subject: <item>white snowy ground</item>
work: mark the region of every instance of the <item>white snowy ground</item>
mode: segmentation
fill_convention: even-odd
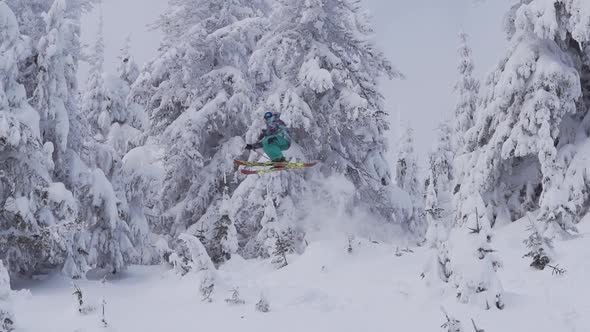
[[[15,310],[19,331],[67,332],[112,331],[130,332],[169,331],[271,331],[275,332],[306,331],[370,332],[391,331],[442,331],[440,326],[444,321],[440,306],[462,322],[465,331],[472,331],[471,318],[486,332],[541,332],[590,331],[590,217],[580,224],[581,237],[570,241],[558,243],[559,264],[567,270],[567,275],[553,276],[550,271],[533,271],[522,257],[525,250],[522,244],[525,224],[512,224],[497,232],[496,248],[505,265],[500,275],[505,289],[505,310],[483,311],[475,307],[457,303],[452,292],[445,294],[436,289],[425,287],[419,275],[428,255],[426,248],[412,248],[415,252],[395,257],[395,244],[375,244],[365,240],[349,255],[346,250],[347,245],[345,236],[313,242],[303,256],[291,257],[291,265],[276,271],[268,261],[244,261],[236,258],[221,268],[222,285],[217,285],[213,303],[202,302],[198,293],[198,283],[195,276],[178,277],[163,267],[133,267],[118,279],[110,280],[104,285],[97,281],[85,281],[78,283],[88,300],[98,304],[103,296],[106,300],[106,318],[110,327],[101,328],[99,313],[83,316],[77,313],[71,282],[59,277],[26,285],[31,291],[19,291],[15,296]],[[230,289],[238,286],[245,305],[229,305],[223,300],[230,297]],[[268,299],[271,307],[270,313],[256,312],[255,305],[262,291]]]

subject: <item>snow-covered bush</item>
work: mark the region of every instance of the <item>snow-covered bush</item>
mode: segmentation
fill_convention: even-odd
[[[212,302],[213,300],[211,297],[214,291],[215,287],[215,279],[216,279],[215,275],[213,271],[205,271],[202,275],[199,287],[199,292],[202,298],[202,301],[208,302]]]
[[[294,253],[294,244],[292,238],[292,234],[288,232],[284,232],[281,234],[275,234],[275,248],[273,252],[273,256],[272,263],[278,268],[284,267],[288,265],[287,254]]]
[[[121,181],[119,190],[123,192],[128,205],[128,223],[132,239],[137,255],[134,262],[142,264],[156,263],[162,259],[164,253],[159,248],[169,248],[164,239],[157,240],[150,226],[149,216],[157,215],[156,204],[157,193],[164,178],[164,173],[161,159],[163,154],[161,146],[145,145],[134,149],[126,153],[122,160],[120,172],[116,175],[116,179]],[[160,244],[156,245],[159,240]]]
[[[83,291],[78,286],[74,284],[74,291],[72,294],[75,298],[76,304],[76,308],[79,314],[83,315],[87,315],[92,313],[96,311],[96,306],[90,303],[86,300],[85,299]]]
[[[225,299],[225,302],[229,304],[236,305],[241,305],[245,304],[245,300],[241,298],[240,297],[239,290],[238,288],[234,288],[231,292],[232,292],[231,298],[229,298]]]
[[[131,53],[131,38],[128,36],[125,41],[124,45],[121,49],[121,53],[119,57],[119,63],[117,67],[117,72],[122,80],[126,82],[129,87],[139,78],[140,73],[140,69]]]
[[[193,271],[197,272],[202,271],[214,271],[215,267],[205,248],[198,238],[194,236],[186,234],[181,234],[178,239],[182,240],[188,249],[192,263],[192,267]]]
[[[477,199],[477,193],[474,193],[476,204],[470,206],[466,225],[453,229],[448,242],[453,246],[450,255],[450,259],[452,274],[451,279],[452,285],[457,288],[457,297],[460,302],[473,304],[487,310],[492,308],[503,309],[503,288],[497,272],[502,266],[500,260],[496,257],[492,246],[493,236],[491,223],[485,214],[479,214],[480,209],[483,209],[483,202],[482,198]]]
[[[266,298],[264,294],[261,294],[260,299],[256,304],[255,307],[257,311],[265,313],[270,311],[270,305],[267,298]]]
[[[109,270],[114,273],[126,268],[132,258],[136,254],[130,238],[130,231],[126,221],[121,215],[119,207],[119,201],[109,181],[101,169],[92,169],[80,174],[83,185],[81,189],[83,194],[81,202],[85,209],[81,212],[81,216],[86,221],[88,229],[89,245],[88,258],[91,266]]]
[[[462,332],[463,330],[461,322],[457,319],[451,316],[446,312],[443,307],[443,309],[442,309],[446,319],[446,322],[441,325],[441,329],[442,328],[447,332]]]
[[[530,265],[536,269],[543,270],[547,264],[551,261],[549,256],[553,248],[551,239],[544,236],[539,230],[538,223],[530,219],[530,224],[528,228],[530,235],[523,241],[526,247],[529,251],[523,257],[529,257],[532,261]]]

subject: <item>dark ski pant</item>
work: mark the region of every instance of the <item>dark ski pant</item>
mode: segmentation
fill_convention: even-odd
[[[282,151],[288,150],[290,146],[289,142],[283,137],[279,135],[274,135],[266,137],[262,140],[263,145],[263,149],[266,155],[273,161],[280,159],[284,157]]]

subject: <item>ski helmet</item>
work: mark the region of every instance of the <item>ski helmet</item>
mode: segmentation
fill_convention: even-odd
[[[271,112],[266,112],[264,115],[264,119],[268,119],[267,120],[273,117],[273,113]]]

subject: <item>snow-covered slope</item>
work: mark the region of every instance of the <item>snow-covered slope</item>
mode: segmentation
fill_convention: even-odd
[[[172,331],[328,331],[403,331],[407,332],[442,331],[440,327],[445,321],[441,306],[453,317],[461,321],[464,331],[473,331],[471,319],[484,331],[536,331],[540,332],[573,331],[590,331],[590,308],[586,300],[590,297],[590,288],[584,287],[590,276],[590,237],[590,216],[580,224],[581,236],[567,242],[556,243],[557,262],[568,271],[562,276],[553,275],[549,270],[537,271],[528,267],[527,259],[521,258],[526,250],[521,244],[526,222],[515,223],[498,230],[495,241],[497,253],[504,263],[500,275],[505,291],[505,309],[484,311],[477,307],[458,303],[453,291],[426,286],[420,274],[430,252],[425,248],[411,248],[414,252],[406,252],[399,247],[400,256],[395,255],[397,244],[376,243],[358,238],[353,241],[352,253],[348,253],[348,240],[344,237],[312,242],[303,256],[289,257],[290,265],[277,271],[268,260],[243,260],[236,256],[221,268],[212,303],[203,302],[198,292],[198,275],[177,276],[164,267],[133,267],[124,274],[103,284],[99,281],[82,281],[78,282],[86,303],[99,305],[104,297],[107,329],[102,327],[100,310],[86,315],[79,314],[72,284],[70,280],[55,278],[27,285],[31,291],[21,291],[14,295],[15,314],[21,331],[123,331],[127,332]],[[254,309],[263,293],[270,305],[270,312],[263,313]],[[236,286],[245,305],[226,304]]]

